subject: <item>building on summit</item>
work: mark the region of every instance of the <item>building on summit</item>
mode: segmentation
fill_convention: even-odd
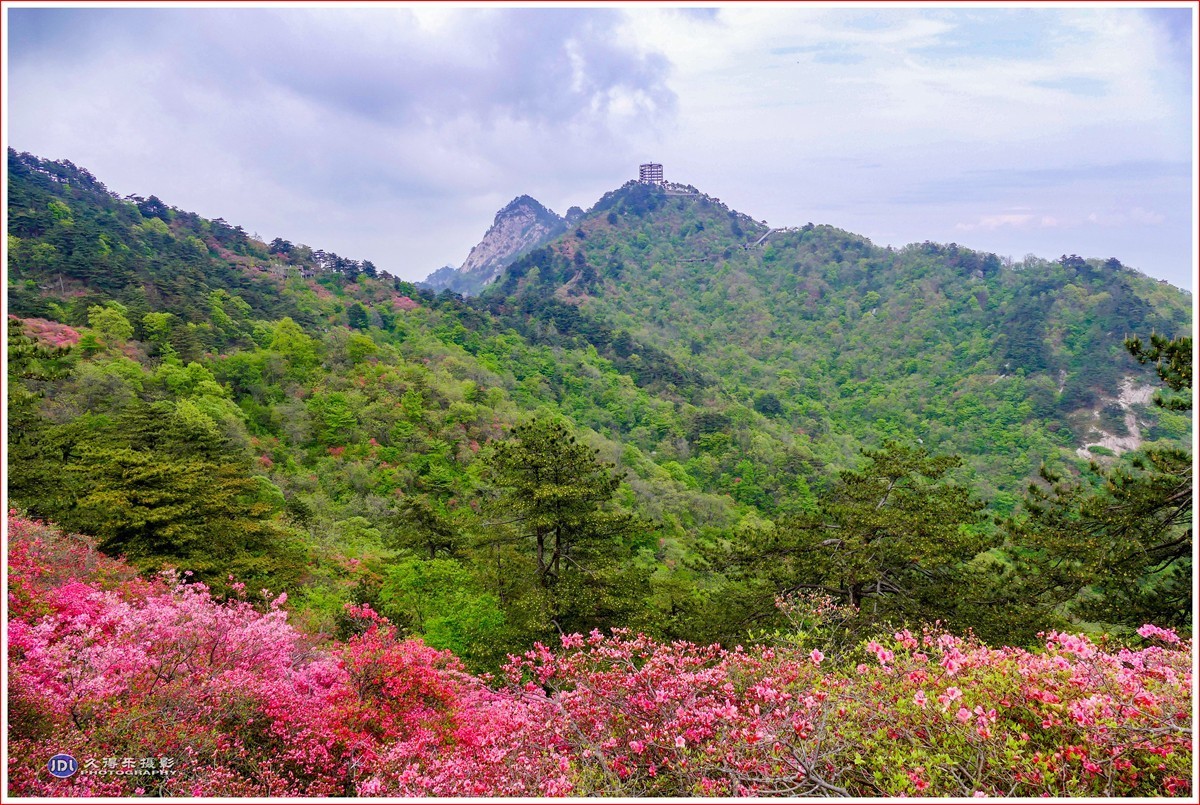
[[[658,163],[648,163],[639,165],[639,181],[643,183],[658,184],[665,184],[663,177],[663,166]]]

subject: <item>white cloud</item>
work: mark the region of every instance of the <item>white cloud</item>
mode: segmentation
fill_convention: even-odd
[[[1002,227],[1027,227],[1036,219],[1032,214],[1024,213],[1009,213],[1005,214],[989,215],[983,216],[973,223],[960,223],[956,225],[957,229],[967,231],[978,229],[984,229],[993,230]],[[1043,226],[1046,219],[1042,218]]]
[[[155,193],[173,204],[296,241],[368,259],[411,278],[462,259],[500,206],[526,192],[554,208],[590,204],[650,159],[664,163],[669,178],[690,182],[750,214],[781,225],[820,220],[891,243],[972,236],[972,246],[1019,254],[1041,247],[1087,255],[1101,253],[1191,286],[1191,60],[1181,57],[1178,30],[1135,8],[836,8],[735,4],[704,15],[663,7],[525,9],[418,6],[247,9],[9,9],[9,134],[13,146],[86,166],[119,192]],[[1052,232],[1077,242],[1041,241]]]

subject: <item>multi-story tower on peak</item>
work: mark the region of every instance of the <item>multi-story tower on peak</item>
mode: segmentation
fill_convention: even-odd
[[[663,166],[658,163],[646,163],[639,166],[639,181],[645,183],[660,184],[664,184],[663,173]]]

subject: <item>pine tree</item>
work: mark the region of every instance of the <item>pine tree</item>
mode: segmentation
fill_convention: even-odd
[[[348,325],[353,329],[360,330],[366,330],[369,326],[369,316],[367,310],[361,303],[356,301],[347,308]]]
[[[735,542],[729,560],[729,574],[756,591],[747,603],[761,615],[770,613],[776,595],[803,592],[822,594],[861,610],[867,621],[935,619],[953,612],[955,599],[969,597],[967,564],[987,546],[980,532],[982,503],[972,497],[970,489],[947,480],[946,474],[961,463],[957,456],[932,456],[924,449],[888,441],[879,451],[863,451],[867,461],[860,470],[843,472],[832,490],[822,498],[818,510],[789,517],[770,527],[755,529]]]
[[[610,466],[597,460],[596,451],[579,443],[561,423],[535,420],[513,429],[511,439],[498,445],[490,463],[495,484],[503,490],[498,508],[507,514],[507,521],[534,544],[538,582],[543,587],[552,587],[569,568],[586,569],[581,562],[594,555],[608,553],[614,541],[628,534],[633,524],[632,518],[602,510],[600,506],[610,500],[620,483]]]
[[[274,506],[263,497],[261,483],[249,474],[248,460],[215,434],[198,432],[175,414],[172,403],[164,402],[137,406],[122,416],[111,434],[78,445],[76,461],[66,468],[80,494],[71,509],[56,514],[56,519],[71,528],[97,536],[107,554],[125,556],[144,570],[170,565],[193,571],[197,577],[220,584],[231,572],[245,582],[268,581],[277,586],[293,581],[303,558],[294,542],[273,520]]]
[[[622,620],[645,593],[646,575],[628,565],[639,536],[649,533],[648,525],[632,515],[606,508],[621,482],[612,465],[600,461],[593,449],[577,441],[561,423],[535,420],[514,429],[509,440],[498,444],[489,461],[490,478],[501,493],[494,506],[496,521],[493,527],[510,529],[516,542],[533,553],[536,586],[545,591],[550,608],[548,615],[563,630],[588,629]]]
[[[1191,452],[1179,448],[1151,446],[1110,469],[1091,464],[1095,485],[1065,478],[1043,467],[1043,484],[1030,486],[1025,502],[1026,518],[1009,524],[1022,582],[1021,595],[1048,608],[1067,605],[1069,611],[1083,618],[1134,628],[1150,621],[1159,625],[1190,626],[1193,590],[1192,551],[1193,466]],[[1155,362],[1162,381],[1176,395],[1156,397],[1157,405],[1178,410],[1190,409],[1192,385],[1192,338],[1170,339],[1154,334],[1149,349],[1137,338],[1126,339],[1126,349],[1141,362]]]

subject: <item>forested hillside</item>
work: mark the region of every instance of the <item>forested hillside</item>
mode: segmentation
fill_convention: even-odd
[[[1187,334],[1191,323],[1191,296],[1124,267],[1116,259],[1087,260],[1071,255],[1052,262],[1029,256],[1017,264],[951,244],[920,243],[898,250],[877,248],[862,237],[824,225],[772,230],[690,188],[674,190],[633,182],[601,199],[564,239],[514,265],[498,286],[485,292],[493,310],[549,308],[541,315],[570,332],[570,319],[554,309],[564,302],[611,329],[615,358],[636,351],[625,339],[631,336],[708,379],[721,393],[698,397],[716,433],[756,411],[752,429],[795,442],[822,463],[842,467],[862,443],[875,447],[884,439],[918,440],[933,451],[963,455],[977,489],[1002,511],[1011,511],[1025,484],[1043,462],[1066,462],[1103,434],[1129,436],[1126,414],[1133,412],[1142,440],[1187,440],[1190,421],[1145,404],[1121,405],[1123,383],[1133,388],[1154,382],[1121,346],[1124,336],[1145,333]],[[678,461],[705,483],[717,482],[746,450],[727,450],[720,437],[703,446],[661,434],[653,449]],[[777,480],[789,471],[758,455],[753,478],[730,473],[780,499]],[[696,394],[691,382],[674,383],[684,400]],[[1102,444],[1091,452],[1110,455]]]
[[[9,151],[9,491],[15,508],[96,538],[101,550],[148,574],[170,565],[228,595],[236,584],[286,594],[293,623],[312,635],[348,635],[346,605],[368,605],[434,648],[452,650],[471,670],[498,670],[507,655],[561,634],[624,626],[667,640],[762,642],[789,623],[778,597],[818,591],[856,612],[845,632],[854,638],[937,620],[996,644],[1032,645],[1038,632],[1068,624],[1129,632],[1146,621],[1190,630],[1191,549],[1190,366],[1189,296],[1108,260],[1006,261],[949,244],[887,250],[825,225],[775,231],[695,191],[630,184],[605,196],[558,238],[518,260],[477,299],[432,292],[378,273],[373,264],[276,239],[270,243],[151,198],[117,198],[84,169]],[[1100,443],[1099,431],[1141,442],[1122,455]]]
[[[477,298],[438,293],[380,274],[372,263],[249,233],[145,197],[117,198],[83,168],[10,151],[8,267],[9,699],[10,793],[209,796],[454,795],[1188,795],[1192,514],[1190,297],[1108,260],[1006,261],[950,244],[884,249],[825,225],[775,231],[693,190],[632,184],[608,194],[557,238],[520,258]],[[44,761],[56,752],[169,759],[173,769],[154,778],[50,777]]]

